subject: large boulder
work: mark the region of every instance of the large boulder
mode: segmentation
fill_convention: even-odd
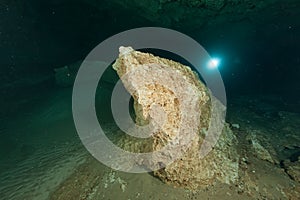
[[[208,186],[213,184],[217,181],[230,184],[236,181],[238,177],[238,155],[235,148],[236,142],[236,138],[230,128],[226,125],[217,143],[207,155],[202,158],[199,155],[199,151],[209,129],[212,113],[212,109],[219,109],[224,111],[224,107],[219,101],[216,108],[212,108],[212,101],[217,101],[209,95],[209,91],[194,72],[188,67],[174,61],[158,57],[148,53],[144,53],[134,50],[130,47],[121,47],[119,57],[114,64],[113,67],[117,72],[126,88],[134,99],[136,123],[140,125],[151,125],[153,131],[150,135],[150,140],[140,140],[127,137],[123,140],[121,146],[130,151],[139,152],[147,152],[151,151],[155,152],[164,151],[153,156],[151,166],[159,166],[160,168],[154,171],[154,175],[158,177],[165,182],[177,186],[193,189],[203,186]],[[138,162],[149,166],[148,162],[139,160]]]

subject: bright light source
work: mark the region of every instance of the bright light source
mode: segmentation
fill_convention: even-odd
[[[211,69],[215,69],[219,67],[220,63],[220,59],[216,58],[213,58],[209,60],[208,64],[208,68]]]

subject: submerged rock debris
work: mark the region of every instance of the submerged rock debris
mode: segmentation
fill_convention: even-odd
[[[135,50],[130,47],[120,47],[120,54],[113,67],[117,72],[125,87],[131,94],[134,100],[134,106],[136,117],[136,123],[141,125],[152,124],[154,132],[150,135],[150,140],[132,140],[132,137],[126,137],[121,142],[121,146],[127,150],[134,152],[157,152],[165,148],[168,150],[154,155],[151,166],[160,166],[161,168],[154,171],[154,175],[158,177],[163,181],[170,184],[191,189],[212,185],[217,181],[228,184],[236,182],[238,178],[238,161],[239,157],[236,150],[237,139],[227,124],[225,124],[223,131],[213,149],[203,158],[199,158],[199,151],[207,133],[212,117],[212,101],[218,100],[212,99],[206,86],[200,81],[198,77],[189,67],[167,59],[158,57],[148,53],[143,53]],[[215,109],[219,109],[224,114],[225,108],[219,101]],[[145,160],[137,160],[138,163],[149,165]]]

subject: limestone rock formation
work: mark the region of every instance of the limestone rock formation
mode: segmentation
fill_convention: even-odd
[[[236,181],[238,177],[238,155],[236,151],[236,138],[227,123],[217,143],[204,159],[199,157],[199,151],[207,133],[211,121],[212,109],[222,109],[221,103],[218,103],[219,107],[215,108],[212,107],[212,99],[206,86],[201,82],[196,74],[188,67],[174,61],[158,57],[151,54],[139,52],[134,50],[130,47],[120,47],[120,54],[113,67],[117,72],[121,79],[125,87],[133,97],[135,102],[134,106],[136,117],[136,123],[142,125],[151,125],[153,131],[150,135],[150,140],[143,140],[133,139],[128,137],[122,140],[122,145],[127,150],[138,152],[162,152],[155,155],[152,160],[153,165],[162,167],[154,172],[154,175],[158,177],[165,182],[177,186],[193,189],[214,184],[217,181],[229,184]]]
[[[267,161],[271,163],[276,163],[268,151],[268,150],[263,147],[260,143],[256,137],[257,136],[253,133],[251,133],[245,138],[250,142],[251,142],[253,150],[254,150],[255,156],[256,156],[260,159]]]
[[[294,180],[300,183],[300,165],[299,156],[298,159],[296,162],[292,162],[288,160],[286,160],[283,162],[284,168],[287,174]]]
[[[165,27],[171,27],[182,28],[185,30],[194,30],[202,26],[207,26],[208,21],[212,24],[216,24],[220,25],[226,23],[238,22],[246,16],[252,21],[256,21],[257,19],[266,20],[257,17],[257,13],[264,18],[269,17],[265,15],[265,8],[273,9],[272,4],[281,2],[278,0],[274,1],[274,0],[259,1],[251,0],[161,0],[157,1],[149,0],[125,0],[121,1],[117,0],[110,0],[108,4],[130,11],[134,10],[138,15],[154,23],[157,23]],[[86,2],[101,9],[101,4],[95,0],[87,0]]]

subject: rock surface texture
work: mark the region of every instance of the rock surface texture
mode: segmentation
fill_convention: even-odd
[[[122,140],[122,146],[127,150],[135,152],[158,152],[157,154],[153,154],[151,166],[158,166],[161,168],[154,171],[154,175],[158,177],[165,182],[177,186],[194,189],[211,185],[218,181],[229,184],[237,181],[238,175],[238,155],[236,151],[236,138],[227,124],[225,126],[221,135],[213,149],[203,158],[199,158],[199,150],[204,140],[210,125],[212,109],[222,109],[212,107],[212,100],[206,87],[199,79],[197,75],[188,67],[174,61],[158,57],[151,54],[139,52],[134,50],[130,47],[120,47],[120,54],[113,67],[117,72],[126,88],[134,98],[134,105],[136,117],[136,123],[140,125],[151,125],[152,130],[149,141],[133,139],[128,137]],[[143,164],[147,161],[138,160]]]

